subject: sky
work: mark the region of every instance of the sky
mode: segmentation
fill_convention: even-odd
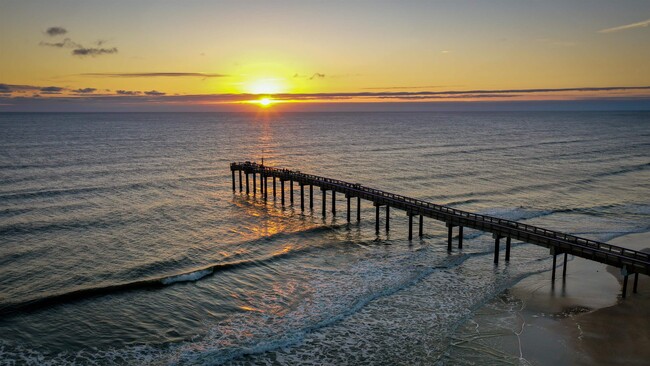
[[[330,1],[283,1],[115,0],[111,1],[25,0],[0,0],[0,111],[244,111],[260,109],[289,110],[434,110],[553,109],[650,109],[650,0],[579,0]]]

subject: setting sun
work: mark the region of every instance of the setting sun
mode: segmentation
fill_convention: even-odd
[[[265,108],[270,106],[273,102],[272,99],[268,98],[262,98],[257,101],[257,102],[260,106]]]

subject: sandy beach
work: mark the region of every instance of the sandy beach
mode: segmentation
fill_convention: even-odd
[[[647,365],[650,358],[650,347],[646,347],[650,339],[650,277],[640,274],[637,293],[632,293],[633,276],[629,276],[627,298],[622,299],[622,277],[619,269],[575,257],[569,257],[566,278],[562,279],[561,256],[558,256],[557,280],[552,284],[550,271],[527,277],[486,304],[467,322],[458,331],[450,355],[451,362],[458,359],[472,360],[471,353],[491,356],[495,364],[552,365]],[[626,235],[615,239],[609,243],[637,250],[643,250],[650,247],[650,232]]]

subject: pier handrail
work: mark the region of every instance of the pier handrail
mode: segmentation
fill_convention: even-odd
[[[647,268],[650,264],[650,254],[605,243],[532,225],[482,214],[478,214],[449,207],[360,185],[340,180],[285,169],[266,166],[252,162],[231,163],[231,169],[240,166],[245,170],[266,175],[279,177],[285,180],[292,180],[298,182],[308,182],[322,187],[326,185],[335,186],[357,194],[364,194],[376,197],[380,197],[385,201],[389,201],[398,206],[406,206],[406,211],[410,214],[424,210],[428,210],[450,216],[454,218],[486,223],[497,227],[495,231],[523,233],[545,239],[552,240],[559,244],[564,244],[573,247],[577,247],[583,250],[594,250],[606,255],[611,255]]]

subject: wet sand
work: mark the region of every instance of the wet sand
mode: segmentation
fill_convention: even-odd
[[[458,330],[456,339],[452,340],[451,363],[461,360],[472,363],[472,352],[477,353],[476,362],[484,362],[486,358],[496,364],[571,365],[648,365],[650,361],[650,276],[639,275],[638,293],[632,294],[633,276],[629,276],[626,300],[621,298],[623,278],[619,269],[575,257],[569,256],[566,279],[562,277],[562,256],[558,256],[558,265],[555,283],[551,282],[550,271],[528,277],[500,295],[477,311],[474,317]],[[610,243],[632,249],[647,251],[650,246],[650,233],[628,235],[614,239]]]

